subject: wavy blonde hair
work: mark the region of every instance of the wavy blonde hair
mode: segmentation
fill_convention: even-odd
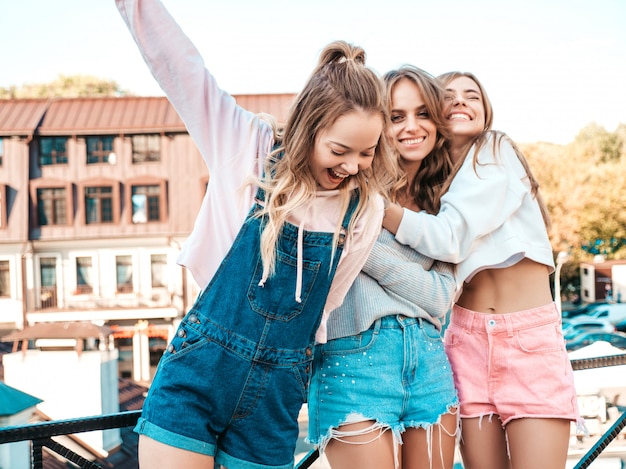
[[[282,228],[291,211],[314,202],[317,184],[310,170],[310,160],[319,134],[330,127],[341,117],[352,112],[359,111],[378,114],[383,124],[383,136],[390,123],[384,89],[379,76],[365,64],[367,55],[363,49],[343,41],[335,41],[324,48],[320,55],[318,63],[291,108],[284,127],[276,131],[277,146],[265,161],[265,176],[257,182],[265,192],[264,206],[257,215],[267,217],[261,236],[261,253],[265,274],[273,274],[276,254],[276,244]],[[355,213],[349,222],[348,237],[357,221],[365,212],[374,213],[375,203],[373,194],[381,194],[387,197],[389,189],[396,177],[397,171],[392,152],[385,138],[379,138],[371,167],[349,178],[340,187],[344,214],[347,209],[353,192],[347,183],[356,182],[359,198]],[[339,217],[333,239],[335,246],[339,237],[343,217]]]
[[[396,85],[402,80],[409,80],[417,86],[423,98],[426,110],[437,129],[436,141],[432,151],[422,162],[413,180],[409,181],[406,174],[402,175],[392,189],[391,198],[394,202],[399,194],[406,193],[421,208],[432,214],[438,214],[443,187],[452,169],[452,162],[446,142],[449,135],[448,123],[444,116],[443,108],[445,91],[432,75],[425,71],[412,65],[406,64],[397,69],[387,72],[383,77],[389,102],[389,109],[392,105],[392,93]],[[397,162],[401,165],[401,155],[396,151]]]
[[[494,112],[493,107],[485,89],[482,84],[475,75],[469,72],[452,71],[439,75],[437,79],[444,89],[451,81],[461,77],[466,77],[474,81],[478,88],[482,98],[483,105],[485,116],[485,126],[482,132],[472,139],[464,149],[464,157],[459,159],[456,163],[452,173],[449,178],[446,185],[446,191],[463,163],[471,147],[475,146],[473,158],[473,163],[475,172],[478,163],[477,159],[479,151],[486,143],[491,134],[493,137],[493,146],[492,151],[494,155],[498,155],[500,145],[503,140],[507,140],[514,150],[526,173],[531,189],[532,196],[537,200],[546,228],[549,229],[551,225],[549,213],[541,195],[539,189],[539,184],[537,180],[534,176],[528,163],[524,155],[515,143],[508,135],[503,132],[492,129]]]

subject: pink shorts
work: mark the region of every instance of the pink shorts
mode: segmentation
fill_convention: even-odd
[[[499,415],[503,426],[513,419],[526,417],[566,419],[580,423],[577,401],[572,368],[567,354],[561,328],[561,319],[555,303],[533,309],[505,314],[492,314],[476,312],[454,305],[451,316],[451,322],[445,333],[445,346],[453,372],[460,401],[460,418],[481,417],[487,415]]]

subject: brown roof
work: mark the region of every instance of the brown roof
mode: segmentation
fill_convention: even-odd
[[[40,121],[49,103],[47,99],[11,99],[7,100],[0,100],[0,136],[32,136]]]
[[[86,98],[60,99],[52,101],[39,129],[39,135],[85,135],[123,133],[186,132],[184,124],[169,102],[165,97],[105,97],[103,98]]]
[[[186,132],[185,126],[173,107],[165,97],[94,97],[88,98],[24,99],[0,100],[0,136],[19,135],[33,135],[36,131],[41,135],[86,135],[148,133],[165,132]],[[285,122],[289,108],[294,99],[295,94],[261,94],[257,95],[233,95],[238,104],[252,112],[257,113],[261,112],[271,114],[280,122]]]
[[[296,94],[253,94],[251,95],[234,95],[235,100],[239,105],[248,110],[255,113],[265,113],[270,114],[276,118],[278,122],[283,123],[285,122],[291,105],[295,98]]]

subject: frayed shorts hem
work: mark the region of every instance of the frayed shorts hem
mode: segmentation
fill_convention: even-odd
[[[517,414],[507,418],[507,419],[501,422],[502,429],[513,420],[526,419],[551,419],[566,420],[575,423],[577,427],[577,431],[581,429],[581,423],[584,428],[584,419],[581,419],[578,415],[570,414],[572,415],[538,414]],[[461,414],[460,419],[471,419],[478,418],[482,420],[486,417],[488,417],[490,421],[495,415],[500,419],[500,415],[492,411],[490,412],[476,413],[469,415]]]

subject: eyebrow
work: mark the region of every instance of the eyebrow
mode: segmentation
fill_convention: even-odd
[[[390,112],[393,113],[404,113],[407,111],[403,109],[391,109]],[[415,110],[419,111],[427,109],[427,108],[426,104],[421,104],[421,105],[415,108]],[[409,111],[411,111],[410,109]]]
[[[339,146],[347,150],[352,150],[352,148],[339,142],[329,140],[329,143],[331,143]],[[370,150],[376,148],[378,144],[378,141],[377,143],[370,147],[365,149],[366,150]]]
[[[476,89],[470,88],[468,89],[461,90],[461,92],[465,94],[469,93],[473,93],[480,94],[480,91]],[[446,88],[446,91],[451,92],[455,92],[456,90],[452,88]]]

